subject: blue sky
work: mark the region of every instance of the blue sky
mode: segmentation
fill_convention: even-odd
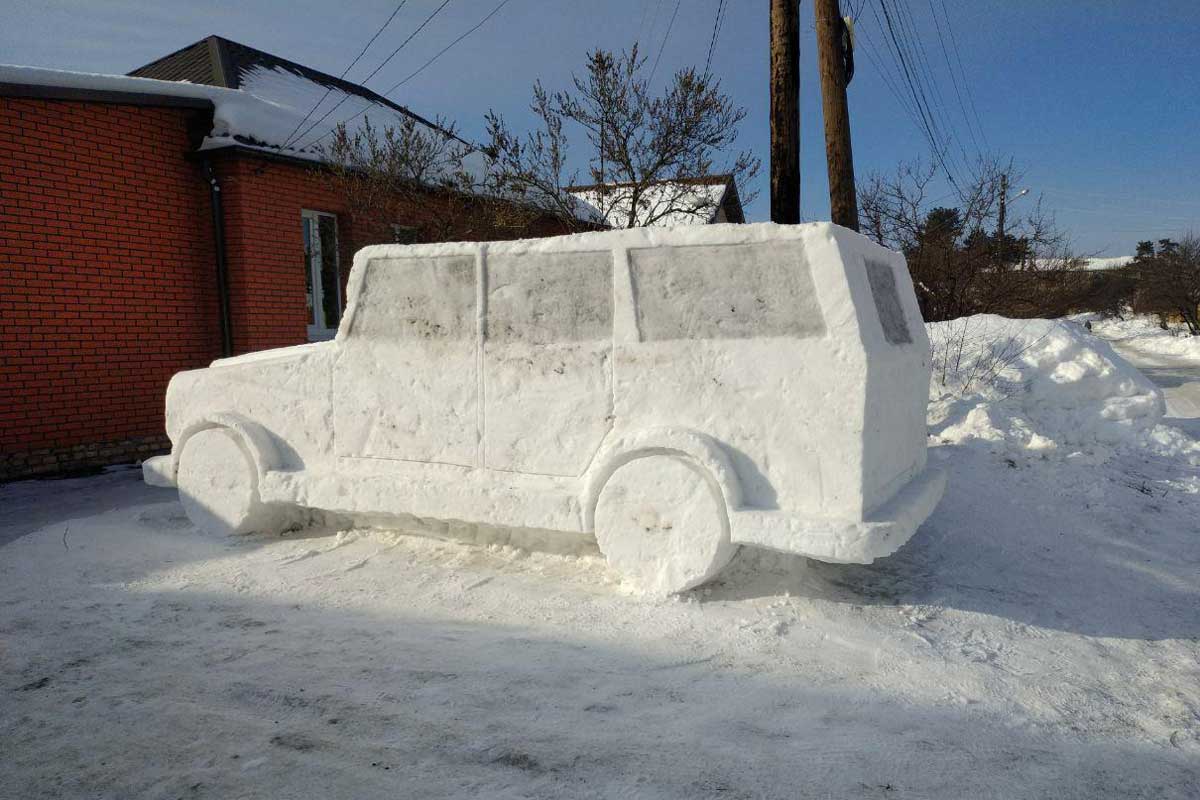
[[[1032,194],[1015,202],[1014,214],[1040,192],[1080,253],[1130,254],[1137,239],[1173,236],[1200,226],[1200,4],[1192,0],[1111,1],[1101,0],[948,0],[945,4],[961,52],[965,81],[983,132],[970,139],[966,114],[958,106],[931,9],[942,9],[942,0],[886,0],[894,14],[904,5],[939,86],[946,116],[968,155],[982,149],[1015,159]],[[193,0],[40,0],[7,7],[0,37],[0,61],[76,70],[121,73],[213,32],[338,75],[395,6],[395,0],[197,2]],[[565,86],[591,47],[625,48],[638,38],[653,57],[664,40],[673,0],[512,0],[493,20],[404,87],[395,99],[426,115],[453,118],[467,135],[481,134],[483,114],[492,107],[519,125],[525,123],[530,85],[538,78],[550,88]],[[859,176],[929,153],[922,136],[866,54],[884,43],[877,0],[868,0],[859,25],[858,73],[849,90],[856,166]],[[767,139],[767,0],[731,0],[712,63],[727,91],[749,112],[739,141],[765,158]],[[802,199],[805,218],[828,218],[811,0],[802,0]],[[452,0],[442,13],[369,84],[377,90],[390,86],[486,14],[499,0]],[[682,65],[704,64],[718,0],[680,0],[680,10],[664,48],[657,81]],[[372,70],[441,0],[410,0],[349,79]],[[765,168],[756,188],[764,190],[748,212],[753,220],[767,217]],[[843,9],[858,8],[861,0],[843,0]]]

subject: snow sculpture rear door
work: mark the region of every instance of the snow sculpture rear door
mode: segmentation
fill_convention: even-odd
[[[374,260],[367,265],[353,319],[341,344],[333,376],[333,409],[337,455],[342,456],[478,466],[479,432],[476,261],[474,255]]]
[[[612,423],[612,373],[613,263],[610,251],[596,252],[504,255],[488,256],[486,331],[483,353],[485,411],[484,458],[487,468],[571,477],[583,473]]]

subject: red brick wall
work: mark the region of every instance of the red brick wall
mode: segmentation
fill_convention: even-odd
[[[75,102],[0,98],[0,478],[130,459],[163,446],[163,395],[172,373],[205,364],[220,352],[207,191],[196,166],[184,158],[190,148],[186,124],[195,111]]]
[[[0,480],[136,459],[165,448],[163,402],[168,381],[176,371],[204,366],[221,352],[209,189],[188,138],[189,119],[196,111],[65,101],[0,98]],[[438,217],[440,200],[435,195],[394,220],[352,220],[339,194],[309,165],[225,149],[209,154],[222,189],[234,351],[238,353],[306,342],[308,318],[301,213],[305,209],[337,214],[343,289],[356,248],[391,239],[391,222],[419,228]],[[505,231],[489,231],[477,221],[459,238],[505,238]],[[535,236],[564,232],[555,221],[546,219],[528,229]]]
[[[230,304],[234,351],[239,353],[306,342],[308,317],[303,236],[301,217],[302,209],[338,214],[340,263],[344,274],[348,274],[354,251],[344,207],[307,166],[236,154],[216,157],[216,170],[221,186],[225,217],[226,250],[230,281]]]
[[[341,193],[309,165],[292,161],[270,160],[242,150],[214,156],[223,196],[231,293],[231,310],[234,350],[239,353],[306,342],[308,317],[301,210],[320,211],[337,215],[343,295],[355,252],[365,245],[392,242],[392,223],[422,230],[441,214],[447,203],[432,193],[421,203],[399,213],[396,219],[353,219]],[[474,219],[472,230],[452,231],[451,237],[469,239],[510,239],[514,232],[497,229]],[[535,221],[523,234],[530,236],[549,236],[567,232],[560,223],[550,218]]]

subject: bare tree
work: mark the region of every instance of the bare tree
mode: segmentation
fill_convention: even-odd
[[[566,176],[567,126],[580,127],[589,145],[588,171],[594,184],[587,198],[599,218],[617,227],[646,226],[679,213],[702,214],[714,212],[718,198],[698,189],[693,179],[726,173],[744,185],[756,175],[761,163],[750,152],[739,152],[718,165],[717,160],[732,149],[746,112],[721,91],[719,80],[690,68],[676,72],[661,95],[653,94],[644,71],[646,60],[636,48],[618,55],[600,49],[589,54],[585,74],[573,78],[573,89],[551,94],[535,84],[532,108],[542,128],[523,139],[511,133],[501,117],[489,113],[490,151],[494,158],[496,187],[551,208],[580,213],[580,204],[565,191],[576,179]]]
[[[577,230],[588,227],[585,210],[577,197],[566,190],[573,183],[578,173],[567,173],[567,155],[569,144],[563,129],[564,117],[554,108],[550,97],[541,84],[536,83],[531,109],[541,126],[523,137],[511,130],[502,117],[492,111],[487,112],[486,121],[489,144],[485,149],[490,159],[486,181],[489,194],[514,200],[518,206],[527,209],[540,209],[559,215],[567,225]]]
[[[1191,335],[1200,335],[1200,236],[1189,232],[1180,241],[1162,240],[1157,252],[1147,257],[1140,257],[1137,262],[1138,304],[1141,309],[1152,311],[1163,317],[1176,314],[1185,322]]]
[[[456,135],[453,126],[439,119],[432,128],[406,117],[399,124],[377,129],[368,118],[361,127],[353,131],[340,123],[328,144],[317,145],[322,162],[321,176],[343,196],[356,220],[410,220],[413,207],[420,208],[428,204],[435,193],[440,201],[437,215],[424,215],[422,238],[434,240],[444,237],[462,218],[475,203],[478,185],[466,165],[472,149]]]
[[[858,188],[865,233],[881,244],[904,252],[926,321],[945,320],[978,313],[999,313],[1011,316],[1058,316],[1071,310],[1088,287],[1078,261],[1068,253],[1067,242],[1039,197],[1023,215],[1010,216],[1003,230],[998,222],[1005,186],[1019,183],[1020,177],[1011,164],[990,158],[975,164],[972,181],[935,200],[954,198],[955,202],[938,206],[930,197],[936,173],[935,165],[920,161],[901,164],[893,175],[869,174]]]

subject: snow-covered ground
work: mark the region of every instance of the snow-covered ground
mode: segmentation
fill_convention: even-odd
[[[1135,360],[1139,356],[1163,356],[1189,360],[1200,364],[1200,336],[1190,336],[1185,325],[1178,323],[1170,325],[1168,329],[1163,329],[1154,317],[1143,315],[1132,315],[1124,318],[1104,317],[1093,314],[1084,314],[1072,318],[1080,323],[1091,321],[1093,334],[1111,342],[1120,349],[1132,353]]]
[[[1136,316],[1124,319],[1102,318],[1095,315],[1087,315],[1079,319],[1092,322],[1093,333],[1109,341],[1117,352],[1136,365],[1145,375],[1162,389],[1165,398],[1167,421],[1189,432],[1192,437],[1200,439],[1200,337],[1189,336],[1183,324],[1174,325],[1168,330],[1163,330],[1152,317]]]
[[[185,520],[174,491],[144,487],[133,469],[88,478],[0,486],[0,586],[0,797],[174,798],[178,797],[1079,798],[1197,798],[1200,761],[1200,445],[1160,421],[1163,404],[1155,389],[1108,348],[1068,323],[972,320],[965,335],[934,328],[934,343],[965,342],[931,393],[931,460],[948,468],[952,481],[938,510],[901,552],[872,566],[837,566],[746,551],[716,583],[678,600],[651,600],[626,592],[593,551],[557,555],[364,530],[221,539],[202,536]]]

